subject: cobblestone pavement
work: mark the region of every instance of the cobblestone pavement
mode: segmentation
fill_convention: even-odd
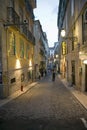
[[[78,101],[62,83],[56,76],[56,81],[54,82],[51,81],[51,77],[49,76],[50,77],[46,77],[39,81],[37,85],[22,95],[8,103],[0,108],[0,130],[86,130],[86,122],[84,122],[87,118],[87,111],[83,107]],[[84,120],[84,121],[81,120],[85,119]]]

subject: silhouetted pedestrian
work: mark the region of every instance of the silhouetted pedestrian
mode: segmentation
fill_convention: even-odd
[[[52,81],[55,81],[55,74],[56,76],[55,71],[53,68],[52,75]]]
[[[45,69],[45,77],[47,75],[47,71]]]
[[[41,73],[39,72],[38,71],[39,79],[41,79]]]

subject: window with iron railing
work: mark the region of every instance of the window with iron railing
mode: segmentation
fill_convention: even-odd
[[[82,17],[82,38],[83,44],[87,43],[87,9],[86,9],[83,14]]]
[[[27,43],[26,48],[26,59],[29,59],[29,45]]]
[[[7,7],[7,20],[8,24],[15,24],[13,25],[19,28],[21,26],[17,25],[20,23],[20,18],[16,12],[13,7]]]
[[[24,58],[24,42],[21,38],[20,40],[20,57],[23,58]]]
[[[9,54],[11,55],[15,55],[16,53],[16,41],[15,34],[13,32],[9,31]]]
[[[10,0],[9,2],[9,6],[15,8],[14,0]]]
[[[23,8],[19,6],[19,11],[20,21],[22,24],[23,21],[23,16],[24,18],[23,14],[24,16],[23,9]]]
[[[71,0],[71,16],[73,16],[75,11],[75,0]]]
[[[75,42],[73,38],[75,34],[75,28],[73,28],[72,31],[72,52],[75,48]]]
[[[30,0],[25,0],[26,9],[30,14],[30,16],[33,20],[34,18],[33,9],[29,1]]]

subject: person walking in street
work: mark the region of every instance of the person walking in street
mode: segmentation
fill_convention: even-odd
[[[55,81],[55,74],[56,76],[55,71],[53,68],[52,73],[52,81]]]
[[[41,75],[40,70],[38,73],[39,77],[38,75],[40,81],[41,78]]]

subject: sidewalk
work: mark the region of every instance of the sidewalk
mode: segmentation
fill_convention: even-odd
[[[69,86],[67,81],[65,79],[61,79],[60,75],[57,77],[59,77],[67,89],[71,91],[71,92],[78,100],[87,110],[87,93],[85,94],[84,92],[78,91],[73,87],[71,87]]]
[[[0,99],[0,107],[4,105],[14,99],[27,91],[33,87],[38,83],[36,82],[34,82],[28,85],[29,86],[24,87],[23,91],[19,90],[17,91],[13,94],[9,96],[5,99]]]

